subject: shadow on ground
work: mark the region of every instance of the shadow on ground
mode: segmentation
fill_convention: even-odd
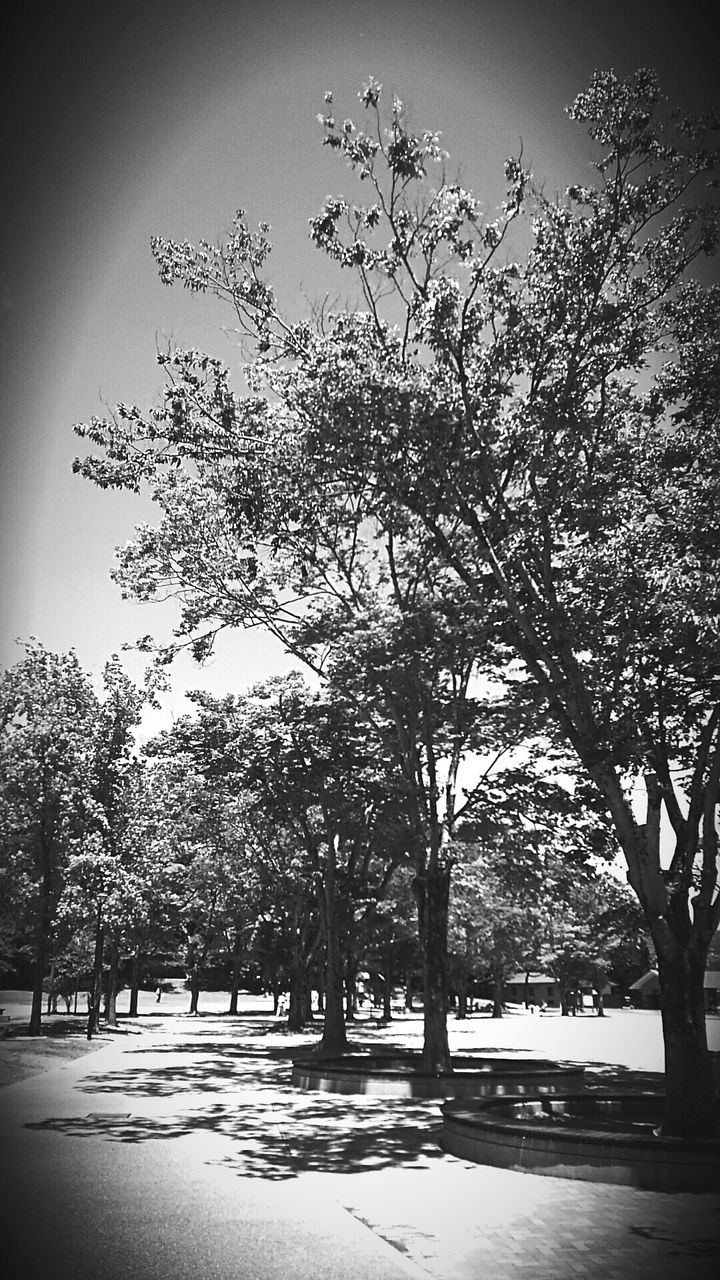
[[[100,1136],[111,1142],[133,1143],[188,1138],[207,1141],[206,1162],[230,1166],[240,1176],[287,1180],[303,1172],[352,1173],[389,1167],[422,1168],[432,1161],[449,1159],[438,1147],[441,1132],[440,1099],[400,1099],[361,1095],[340,1095],[298,1090],[291,1085],[292,1060],[317,1051],[317,1035],[286,1037],[273,1019],[240,1018],[221,1033],[216,1022],[188,1021],[187,1036],[177,1034],[177,1024],[160,1043],[133,1046],[118,1070],[85,1075],[76,1088],[95,1099],[84,1116],[45,1119],[28,1127],[79,1137]],[[662,1077],[598,1062],[587,1064],[586,1084],[592,1089],[661,1089]],[[362,1028],[363,1041],[352,1046],[354,1052],[375,1049],[375,1037]],[[382,1038],[382,1054],[402,1051],[404,1045]],[[107,1098],[107,1107],[97,1105],[98,1094]],[[483,1047],[482,1054],[507,1052]],[[223,1139],[221,1151],[212,1139]]]
[[[290,1084],[291,1058],[313,1046],[261,1045],[245,1028],[242,1042],[194,1034],[190,1040],[132,1051],[127,1068],[85,1077],[78,1086],[85,1094],[107,1096],[107,1109],[96,1106],[84,1116],[49,1118],[26,1127],[80,1137],[100,1136],[111,1142],[133,1143],[188,1138],[208,1141],[206,1162],[230,1167],[240,1176],[279,1180],[292,1178],[303,1172],[349,1173],[393,1167],[425,1168],[430,1160],[447,1159],[439,1148],[441,1122],[438,1102],[330,1095],[295,1090]],[[141,1114],[150,1099],[160,1104],[153,1114]],[[226,1140],[221,1153],[211,1140],[217,1138]],[[141,1063],[146,1052],[149,1056],[147,1068]]]

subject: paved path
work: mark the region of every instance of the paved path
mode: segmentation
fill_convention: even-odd
[[[708,1280],[720,1270],[720,1198],[708,1195],[669,1195],[483,1168],[444,1154],[438,1149],[438,1104],[303,1093],[289,1087],[289,1058],[311,1038],[289,1037],[265,1017],[208,1018],[145,1018],[98,1051],[0,1091],[0,1136],[4,1173],[1,1247],[13,1265],[4,1274],[24,1280],[336,1280],[521,1280]],[[516,1022],[491,1034],[524,1042],[530,1030]],[[609,1036],[611,1029],[596,1030],[593,1019],[583,1036]],[[481,1031],[477,1021],[464,1029],[465,1040]],[[546,1052],[554,1029],[543,1028]],[[580,1040],[581,1027],[562,1029]],[[402,1042],[402,1024],[389,1033]]]

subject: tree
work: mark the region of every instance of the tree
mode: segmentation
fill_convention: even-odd
[[[347,1047],[343,1007],[343,952],[347,960],[353,900],[359,880],[366,894],[369,880],[381,897],[395,863],[408,852],[398,838],[401,809],[376,738],[345,702],[311,691],[297,674],[256,686],[248,696],[218,700],[196,693],[200,714],[177,725],[172,735],[188,749],[212,786],[219,778],[245,796],[244,821],[252,823],[254,815],[261,815],[264,824],[277,824],[292,838],[303,874],[314,896],[325,950],[325,1012],[322,1048],[335,1053]]]
[[[91,812],[92,744],[97,715],[97,698],[74,653],[56,656],[34,639],[25,643],[26,656],[4,673],[0,682],[0,751],[4,858],[12,868],[14,882],[22,881],[20,895],[28,911],[34,951],[34,974],[29,1035],[41,1035],[42,995],[53,925],[68,866],[68,855],[86,831]]]
[[[365,310],[292,323],[281,316],[263,273],[269,249],[265,226],[252,233],[240,214],[223,246],[154,242],[162,279],[228,299],[254,355],[248,396],[236,396],[221,365],[194,351],[161,356],[169,380],[164,403],[149,415],[122,405],[113,419],[78,428],[106,454],[76,465],[100,485],[134,488],[149,480],[165,514],[160,529],[145,529],[121,557],[120,580],[143,599],[166,591],[183,599],[180,637],[205,653],[218,626],[264,623],[321,672],[356,627],[366,602],[397,609],[398,628],[436,645],[427,615],[448,617],[453,662],[442,667],[443,685],[459,692],[457,660],[497,669],[511,650],[524,663],[528,693],[543,703],[594,785],[612,822],[658,955],[666,1054],[666,1133],[706,1134],[713,1093],[701,991],[704,958],[719,917],[716,814],[720,776],[720,709],[716,658],[719,458],[716,432],[720,291],[691,278],[692,269],[717,243],[715,207],[691,205],[692,188],[715,179],[716,157],[708,144],[715,118],[665,119],[654,76],[642,70],[624,82],[600,72],[570,110],[600,150],[597,185],[577,184],[553,201],[536,188],[518,158],[507,162],[508,193],[497,220],[487,221],[474,195],[448,179],[437,134],[413,134],[396,99],[383,126],[381,87],[371,80],[360,94],[368,128],[336,124],[329,94],[322,120],[325,142],[347,162],[371,198],[358,204],[332,196],[310,226],[315,243],[357,278]],[[468,721],[427,715],[437,704],[435,689],[422,679],[396,721],[421,769],[414,771],[420,920],[428,940],[426,1065],[447,1065],[441,965],[428,961],[441,952],[455,798],[438,784],[437,760],[457,761],[457,736],[444,756],[433,737],[454,724],[464,751]],[[676,842],[669,866],[660,859],[661,809]],[[638,780],[647,790],[647,821],[637,820],[631,793]]]
[[[109,969],[106,996],[106,1017],[109,1025],[116,1025],[116,1001],[118,985],[121,937],[128,906],[134,893],[134,878],[132,870],[133,844],[125,839],[132,830],[132,804],[137,794],[133,784],[135,731],[140,722],[142,708],[148,696],[152,698],[149,683],[144,691],[139,690],[123,671],[117,655],[113,655],[103,670],[103,692],[93,730],[92,789],[97,817],[92,829],[98,846],[90,860],[96,864],[89,878],[98,890],[94,907],[97,922],[92,1009],[88,1025],[97,1024],[100,1010],[99,992],[102,982],[104,942],[109,944]],[[103,874],[98,878],[99,861],[104,863]]]
[[[619,850],[590,790],[568,774],[568,762],[554,752],[548,739],[542,734],[534,743],[528,737],[524,745],[522,766],[517,760],[494,777],[487,799],[493,799],[480,816],[464,825],[454,888],[453,917],[461,948],[490,974],[493,984],[493,1017],[503,1016],[504,985],[511,970],[546,965],[550,938],[578,926],[576,883],[595,885],[599,876],[595,866],[612,862]],[[589,917],[597,904],[590,891],[583,900]]]
[[[424,972],[424,1063],[430,1071],[450,1068],[446,1023],[447,904],[452,863],[452,837],[459,810],[481,802],[479,790],[460,796],[459,776],[469,753],[479,748],[493,752],[518,736],[500,696],[483,694],[482,679],[502,661],[503,651],[488,623],[437,559],[419,520],[377,496],[375,473],[334,415],[326,381],[346,387],[364,359],[374,359],[373,342],[363,343],[363,321],[345,317],[332,340],[304,329],[288,341],[292,350],[303,348],[303,360],[288,377],[282,360],[258,363],[258,373],[270,379],[274,398],[241,400],[229,390],[226,371],[205,356],[180,352],[162,361],[171,381],[164,407],[146,418],[129,406],[119,406],[115,422],[94,422],[79,432],[106,447],[107,459],[87,458],[77,467],[100,484],[139,485],[152,476],[154,496],[164,513],[158,528],[143,528],[135,542],[123,550],[117,576],[128,592],[150,600],[169,593],[180,600],[179,642],[191,644],[198,657],[208,652],[219,627],[264,624],[379,735],[392,738],[397,782],[406,799],[406,847],[411,851]],[[173,262],[190,287],[200,287],[204,253],[160,244],[155,249],[165,272]],[[240,275],[248,245],[238,225],[237,236],[216,256],[214,286],[221,293],[219,279]],[[260,349],[269,339],[264,329],[257,338]]]
[[[717,874],[720,711],[717,655],[720,464],[717,435],[720,289],[691,276],[695,266],[718,246],[716,202],[692,203],[693,189],[717,182],[716,116],[667,116],[653,73],[642,70],[622,82],[612,72],[597,73],[568,113],[587,128],[595,149],[596,184],[576,184],[554,201],[535,188],[519,161],[507,162],[508,196],[497,221],[486,222],[474,197],[442,176],[435,190],[426,181],[426,168],[441,158],[434,135],[413,136],[396,101],[386,135],[380,125],[380,86],[369,84],[362,95],[372,125],[366,133],[324,116],[325,137],[371,189],[373,203],[357,207],[331,196],[312,229],[316,240],[337,262],[359,270],[381,349],[387,348],[379,316],[389,281],[401,312],[391,406],[372,420],[383,487],[423,521],[438,551],[477,603],[492,591],[504,615],[505,634],[607,808],[658,956],[666,1067],[665,1133],[705,1136],[715,1114],[702,991],[706,952],[720,917]],[[532,216],[528,250],[513,261],[505,256],[514,222],[528,209]],[[631,793],[638,783],[646,790],[646,820],[637,816]],[[661,813],[670,832],[672,851],[666,860],[661,846]],[[398,415],[397,385],[405,389],[404,413]]]

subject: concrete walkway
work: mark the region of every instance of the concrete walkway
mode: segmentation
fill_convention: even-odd
[[[439,1104],[300,1093],[289,1086],[289,1059],[317,1037],[288,1036],[268,1017],[141,1018],[101,1049],[0,1091],[2,1250],[12,1280],[206,1280],[399,1280],[407,1276],[440,1280],[615,1280],[714,1280],[720,1266],[720,1198],[709,1195],[669,1195],[483,1168],[443,1154],[438,1148]],[[505,1050],[539,1032],[529,1022],[499,1027],[475,1019],[463,1029],[463,1048],[486,1048],[488,1034]],[[379,1043],[403,1043],[415,1029],[399,1024],[376,1034]],[[547,1055],[555,1030],[545,1026],[539,1051]],[[611,1034],[588,1023],[584,1038]],[[581,1026],[561,1028],[580,1041]]]

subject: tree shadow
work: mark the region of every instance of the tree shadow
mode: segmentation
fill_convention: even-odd
[[[134,1046],[123,1066],[84,1076],[74,1088],[88,1095],[107,1095],[108,1111],[97,1109],[83,1116],[55,1117],[28,1124],[27,1128],[128,1144],[180,1139],[208,1140],[204,1162],[230,1168],[239,1176],[276,1180],[291,1179],[304,1172],[351,1173],[395,1167],[417,1170],[450,1158],[440,1149],[442,1099],[390,1099],[372,1095],[340,1095],[294,1089],[291,1084],[292,1059],[309,1055],[318,1041],[312,1033],[291,1036],[285,1044],[273,1019],[247,1021],[241,1018],[230,1036],[209,1021],[204,1027],[193,1019],[185,1039],[173,1033],[158,1044]],[[654,1074],[632,1071],[605,1062],[558,1065],[585,1065],[589,1088],[656,1089],[663,1078]],[[404,1053],[406,1048],[399,1039],[383,1037],[379,1044],[364,1026],[352,1052]],[[151,1100],[163,1100],[160,1114],[141,1114]],[[507,1056],[508,1050],[483,1048],[479,1056],[495,1053]],[[511,1056],[537,1057],[535,1053],[516,1049]],[[262,1038],[273,1032],[272,1044]],[[212,1139],[222,1139],[220,1151]]]
[[[658,1228],[631,1225],[629,1229],[632,1234],[647,1240],[662,1243],[665,1253],[671,1257],[716,1258],[720,1256],[720,1236],[696,1237],[689,1239],[685,1237],[679,1237],[671,1232]]]
[[[290,1080],[293,1059],[311,1050],[313,1044],[260,1044],[256,1028],[243,1027],[236,1040],[193,1028],[191,1039],[133,1049],[127,1065],[83,1077],[75,1087],[86,1095],[108,1095],[109,1110],[95,1110],[84,1116],[54,1117],[28,1124],[27,1128],[131,1144],[188,1137],[198,1140],[220,1138],[226,1141],[220,1156],[209,1141],[206,1162],[231,1168],[239,1176],[278,1180],[293,1178],[304,1172],[349,1173],[395,1166],[425,1168],[430,1160],[447,1159],[439,1146],[441,1120],[438,1100],[410,1100],[328,1094],[293,1089]],[[133,1099],[138,1113],[149,1100],[163,1100],[164,1114],[133,1114]]]
[[[391,1167],[424,1168],[432,1161],[448,1159],[439,1147],[441,1121],[437,1104],[378,1099],[301,1094],[289,1099],[280,1097],[276,1089],[269,1089],[266,1094],[230,1103],[214,1101],[200,1111],[164,1117],[137,1116],[123,1112],[93,1112],[84,1117],[52,1118],[27,1125],[29,1129],[50,1131],[76,1137],[100,1136],[110,1141],[135,1144],[161,1139],[219,1137],[231,1140],[228,1153],[219,1158],[209,1154],[207,1163],[231,1168],[238,1176],[285,1181],[306,1172],[348,1174]]]
[[[643,1071],[607,1063],[585,1062],[585,1086],[591,1089],[600,1089],[615,1092],[665,1092],[665,1075],[661,1072]]]
[[[277,1088],[290,1084],[291,1063],[268,1054],[254,1053],[240,1048],[228,1051],[220,1042],[202,1045],[190,1045],[179,1048],[166,1048],[155,1051],[143,1050],[139,1052],[166,1053],[174,1058],[181,1054],[189,1056],[180,1062],[171,1061],[159,1067],[134,1066],[83,1077],[76,1087],[81,1093],[117,1093],[148,1098],[169,1097],[184,1093],[204,1093],[211,1094],[269,1086]]]

